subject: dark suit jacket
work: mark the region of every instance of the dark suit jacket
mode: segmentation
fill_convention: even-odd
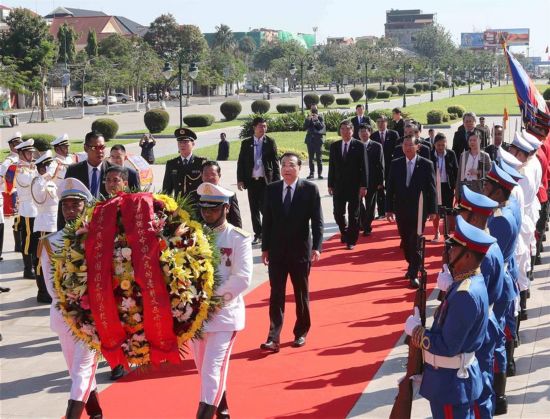
[[[423,157],[426,159],[430,160],[430,155],[431,149],[425,144],[421,142],[419,145],[417,152],[418,155]],[[403,139],[401,138],[395,148],[392,156],[392,160],[398,159],[399,158],[404,157],[404,154],[402,149],[402,145]]]
[[[201,172],[202,165],[207,159],[192,154],[190,161],[185,166],[180,155],[175,158],[167,161],[165,171],[163,182],[163,191],[168,194],[181,195],[185,196],[196,190],[198,186],[202,183]]]
[[[274,262],[284,260],[303,263],[309,262],[312,249],[321,251],[323,236],[323,218],[319,192],[317,186],[313,183],[302,179],[298,179],[292,201],[289,214],[285,214],[283,207],[283,193],[284,181],[282,180],[267,185],[265,193],[262,229],[262,251],[269,251],[269,261]]]
[[[369,140],[366,146],[367,155],[368,161],[368,175],[369,173],[368,182],[368,189],[375,189],[380,185],[384,185],[384,177],[385,173],[384,168],[384,156],[382,146],[381,144],[373,140]]]
[[[392,161],[389,176],[386,182],[386,212],[391,212],[395,213],[397,217],[402,216],[410,219],[415,217],[418,213],[418,204],[421,191],[423,193],[424,207],[424,215],[437,212],[436,207],[435,170],[432,162],[420,156],[417,156],[415,168],[411,178],[409,187],[406,186],[406,179],[407,175],[406,166],[406,158],[404,157]]]
[[[90,190],[90,180],[88,174],[88,169],[87,160],[68,166],[65,178],[73,177],[79,180]],[[139,189],[140,185],[139,177],[136,171],[130,168],[127,168],[129,173],[128,185],[130,189]],[[100,195],[107,196],[104,182],[105,172],[112,164],[107,161],[104,161],[101,168],[99,182],[100,180]]]
[[[348,148],[346,160],[344,160],[342,153],[342,140],[335,141],[330,147],[329,158],[328,187],[333,189],[335,195],[346,196],[353,194],[358,194],[359,188],[368,186],[368,163],[365,146],[360,140],[351,139]]]
[[[353,136],[355,139],[359,139],[359,135],[358,133],[359,129],[359,125],[362,123],[372,126],[372,122],[369,116],[365,114],[364,114],[362,118],[362,122],[359,122],[358,116],[357,115],[351,119],[354,129]]]
[[[217,160],[220,161],[225,161],[228,159],[230,150],[230,145],[228,141],[220,141],[218,145],[218,149]]]
[[[458,173],[458,164],[456,156],[452,150],[447,149],[444,160],[445,160],[445,171],[447,175],[449,185],[453,191],[455,189]],[[437,159],[435,150],[432,150],[430,157],[434,167],[434,170],[437,170]]]
[[[305,118],[303,127],[306,131],[305,144],[318,144],[322,143],[326,132],[326,127],[322,115],[318,115],[318,120],[314,121],[310,118]]]
[[[484,150],[490,157],[492,161],[497,161],[498,154],[498,148],[493,144],[489,144]],[[506,151],[508,151],[508,148],[503,142],[500,147],[501,147]]]
[[[402,117],[400,120],[396,122],[392,120],[390,121],[389,125],[391,128],[392,129],[398,132],[399,137],[403,137],[404,135],[405,120]]]
[[[384,175],[386,180],[389,173],[389,169],[391,165],[392,158],[395,147],[399,139],[399,135],[397,131],[387,129],[385,137],[383,147],[385,171]],[[381,143],[380,132],[376,131],[371,134],[370,139]]]
[[[252,173],[254,166],[254,138],[250,137],[242,141],[237,164],[237,180],[244,183],[244,187],[247,188],[252,179]],[[262,149],[262,160],[264,168],[266,183],[269,183],[280,180],[280,175],[279,162],[277,156],[277,149],[275,140],[266,135],[263,140]]]
[[[460,125],[454,135],[452,149],[457,157],[457,160],[461,156],[462,152],[469,149],[468,141],[466,138],[466,134],[465,130],[464,125]],[[481,142],[483,133],[477,129],[475,127],[473,131],[477,133]],[[480,141],[480,149],[484,150],[483,149]]]

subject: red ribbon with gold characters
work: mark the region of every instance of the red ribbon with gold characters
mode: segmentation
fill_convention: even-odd
[[[122,365],[128,370],[128,365],[121,346],[126,339],[126,334],[120,321],[116,301],[112,289],[112,265],[115,236],[117,232],[117,214],[120,198],[116,197],[107,201],[98,203],[94,209],[93,217],[90,223],[88,235],[85,245],[85,252],[87,264],[88,280],[88,294],[90,302],[90,307],[101,342],[101,352],[109,364],[113,368],[118,365]]]
[[[180,359],[176,336],[173,330],[173,321],[169,296],[159,264],[160,247],[152,223],[154,212],[152,195],[148,193],[135,193],[129,194],[123,193],[119,195],[121,199],[121,217],[128,243],[132,251],[132,261],[136,283],[140,286],[143,300],[143,318],[145,335],[150,345],[150,357],[153,364],[157,365],[164,361],[179,363]]]

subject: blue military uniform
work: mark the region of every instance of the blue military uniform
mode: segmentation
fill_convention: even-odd
[[[478,269],[455,275],[444,300],[436,312],[431,329],[425,329],[420,324],[420,320],[411,315],[407,320],[405,331],[411,335],[413,344],[423,348],[424,364],[424,371],[420,394],[429,400],[434,419],[456,416],[462,418],[474,418],[474,403],[479,397],[482,391],[482,373],[474,353],[482,347],[486,335],[489,305],[487,291],[482,272]],[[467,223],[458,215],[454,236],[448,241],[452,246],[461,245],[469,251],[485,254],[495,239],[482,230]],[[414,327],[411,332],[411,321]]]

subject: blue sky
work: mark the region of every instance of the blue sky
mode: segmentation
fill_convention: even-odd
[[[332,0],[299,1],[295,0],[256,1],[238,0],[156,0],[152,1],[134,0],[0,0],[4,4],[13,7],[20,6],[27,7],[43,15],[60,6],[99,10],[109,14],[122,15],[143,24],[148,24],[160,14],[169,12],[173,14],[179,23],[195,24],[204,32],[212,32],[217,25],[224,22],[235,31],[246,31],[250,28],[264,27],[289,31],[311,33],[313,27],[318,27],[318,40],[322,41],[328,36],[341,36],[384,35],[385,10],[396,9],[418,8],[427,13],[436,13],[436,20],[450,31],[458,45],[461,32],[475,32],[487,29],[530,28],[531,43],[529,55],[547,57],[544,51],[550,40],[550,0],[468,0],[450,1],[418,0],[414,1],[404,0],[367,1],[351,0],[342,1]],[[516,47],[514,51],[525,51],[525,47]]]

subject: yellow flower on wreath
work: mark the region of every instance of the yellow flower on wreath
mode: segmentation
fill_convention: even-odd
[[[167,211],[169,212],[173,212],[177,210],[178,208],[177,202],[172,198],[164,194],[153,194],[153,198],[157,200],[162,201],[165,205]]]

